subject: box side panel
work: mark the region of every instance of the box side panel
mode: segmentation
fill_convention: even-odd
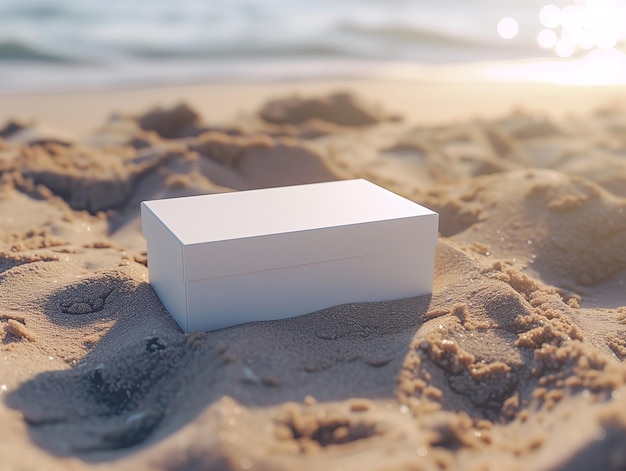
[[[142,224],[142,231],[147,240],[148,267],[150,284],[164,306],[180,326],[183,331],[188,332],[186,288],[183,278],[183,253],[181,245],[148,208],[142,204],[141,208]]]
[[[420,249],[395,252],[241,275],[187,283],[189,298],[189,330],[212,330],[249,322],[279,319],[301,315],[341,304],[356,302],[384,301],[432,293],[434,253],[434,248],[426,250]]]
[[[278,234],[267,236],[184,246],[185,281],[189,282],[203,279],[234,275],[322,262],[418,248],[433,250],[436,242],[438,216],[435,212],[422,216],[313,230]]]
[[[433,257],[433,268],[434,266],[434,252],[438,239],[439,217],[438,213],[433,212],[432,214],[425,215],[418,218],[411,218],[415,221],[415,225],[413,229],[407,236],[409,241],[413,242],[413,247],[423,250],[431,250]]]

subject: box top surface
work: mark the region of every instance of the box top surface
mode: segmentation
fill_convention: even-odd
[[[185,245],[199,244],[227,240],[264,236],[274,234],[302,231],[435,214],[434,212],[368,181],[359,179],[294,186],[148,201],[142,203]]]

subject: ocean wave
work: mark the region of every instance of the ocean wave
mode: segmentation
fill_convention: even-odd
[[[39,4],[17,3],[11,4],[10,1],[8,5],[4,5],[0,12],[4,18],[14,19],[25,18],[36,21],[41,20],[45,21],[54,18],[62,18],[66,16],[67,12],[63,7],[63,5],[54,4],[50,3],[46,4]]]
[[[70,58],[54,53],[49,52],[32,45],[13,40],[8,40],[4,41],[0,41],[0,61],[28,61],[54,63],[68,63],[75,62]]]
[[[356,69],[365,76],[382,68],[376,64],[395,64],[381,69],[401,69],[411,77],[420,66],[474,63],[497,60],[506,61],[550,56],[552,52],[539,49],[534,36],[522,33],[513,41],[505,41],[497,35],[496,27],[499,17],[511,15],[523,18],[531,16],[536,23],[536,12],[541,0],[509,0],[506,7],[498,0],[481,0],[475,3],[461,0],[384,0],[319,0],[313,3],[302,0],[240,0],[224,1],[186,0],[96,0],[85,2],[74,0],[0,0],[0,89],[28,89],[36,87],[141,83],[156,80],[189,80],[258,77],[308,76],[322,72],[340,76],[353,74]]]
[[[258,41],[253,44],[243,41],[224,44],[206,44],[196,43],[182,44],[177,47],[153,45],[138,46],[128,44],[121,48],[107,48],[100,44],[81,43],[80,48],[58,47],[54,48],[54,52],[37,46],[14,40],[0,41],[0,63],[5,61],[18,62],[48,63],[61,65],[90,64],[112,65],[133,62],[137,60],[153,62],[165,61],[170,62],[196,60],[252,59],[323,58],[333,59],[338,58],[378,58],[373,55],[362,53],[356,48],[345,43],[330,41],[319,41],[292,43],[285,41]]]
[[[374,0],[319,0],[314,5],[304,0],[234,0],[230,2],[207,2],[203,0],[155,0],[148,3],[143,0],[95,0],[88,2],[69,0],[41,0],[34,2],[19,0],[0,0],[0,62],[15,61],[38,63],[86,63],[116,65],[142,60],[153,61],[264,58],[344,58],[442,63],[505,58],[537,55],[535,41],[519,38],[515,43],[498,40],[495,29],[502,8],[497,0],[482,0],[476,8],[461,0],[442,0],[432,4],[425,0],[395,0],[392,5]],[[519,3],[531,0],[509,0]]]
[[[202,48],[189,48],[171,49],[151,47],[138,48],[138,47],[129,48],[129,53],[138,58],[152,60],[222,59],[261,58],[282,58],[295,57],[328,58],[353,57],[357,55],[347,48],[337,45],[328,43],[276,44],[269,43],[267,44],[257,43],[255,44],[232,44],[220,46],[206,46]]]
[[[405,25],[378,25],[372,26],[354,23],[343,23],[338,26],[338,31],[357,35],[378,40],[388,40],[408,42],[418,45],[431,47],[435,46],[462,48],[462,49],[473,48],[481,48],[486,46],[485,42],[467,36],[451,34],[441,31],[432,30]]]

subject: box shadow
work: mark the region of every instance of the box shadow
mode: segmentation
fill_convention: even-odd
[[[37,445],[58,456],[76,457],[86,462],[111,462],[157,443],[184,427],[226,395],[248,408],[271,407],[291,401],[301,402],[309,394],[321,402],[343,400],[352,397],[394,399],[397,377],[415,333],[425,321],[431,299],[430,295],[393,301],[341,305],[303,316],[274,321],[247,324],[212,332],[183,334],[161,305],[149,284],[113,276],[103,276],[78,282],[59,290],[49,298],[44,313],[50,321],[69,328],[109,321],[110,327],[96,339],[76,338],[75,343],[89,344],[85,355],[71,369],[40,373],[7,395],[6,404],[22,413],[32,439]]]

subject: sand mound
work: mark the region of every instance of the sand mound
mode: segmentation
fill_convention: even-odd
[[[234,136],[216,132],[210,132],[200,136],[190,143],[190,149],[236,172],[242,181],[240,186],[234,186],[238,189],[249,189],[328,181],[338,179],[325,163],[323,155],[308,145],[294,139],[286,138],[274,138],[266,135]],[[215,182],[227,185],[226,181],[222,182],[218,177]]]
[[[16,133],[30,126],[26,123],[11,120],[4,124],[0,130],[0,138],[9,138]]]
[[[0,140],[0,371],[0,463],[9,469],[95,469],[101,466],[127,470],[268,469],[427,469],[624,469],[626,465],[626,326],[626,201],[623,196],[626,113],[611,109],[566,124],[519,111],[493,121],[472,121],[428,128],[387,122],[342,93],[324,98],[273,101],[260,112],[272,125],[247,117],[232,125],[233,131],[200,123],[199,113],[183,105],[168,110],[156,109],[138,117],[116,117],[79,142],[17,142]],[[430,206],[442,215],[432,295],[388,302],[346,304],[292,319],[238,326],[215,332],[182,334],[150,288],[137,204],[144,199],[235,190],[363,176]],[[328,132],[304,136],[304,123],[317,123]],[[597,155],[612,163],[610,177],[592,157]]]
[[[344,126],[362,126],[374,124],[397,118],[384,113],[378,108],[366,104],[352,94],[345,92],[341,92],[317,98],[302,98],[295,96],[269,101],[259,112],[259,116],[267,122],[279,124],[286,123],[299,124],[309,120],[316,119]]]
[[[173,107],[164,109],[159,107],[153,109],[138,117],[137,122],[143,130],[155,132],[162,137],[167,138],[172,138],[183,137],[186,133],[191,131],[198,122],[200,118],[198,114],[190,107],[186,104],[182,103]]]
[[[138,128],[163,131],[142,123],[147,115],[154,123],[176,121],[180,113],[198,116],[189,108],[182,105],[171,110],[153,111],[137,119],[139,126],[132,120],[116,119],[78,145],[73,144],[63,145],[52,142],[30,144],[19,149],[16,163],[18,184],[24,188],[42,185],[65,200],[73,209],[86,210],[92,213],[135,206],[143,199],[210,193],[224,188],[246,189],[333,180],[337,178],[324,162],[324,157],[316,150],[297,140],[288,138],[276,138],[256,133],[249,136],[232,136],[223,132],[209,131],[189,140],[180,139],[180,143],[165,143]],[[165,133],[169,138],[175,134]]]
[[[626,201],[578,177],[569,177],[559,172],[543,170],[513,172],[478,178],[461,190],[452,187],[441,200],[433,197],[430,204],[441,211],[443,222],[441,229],[443,234],[453,235],[455,240],[480,244],[479,252],[486,256],[505,257],[516,257],[532,265],[532,269],[541,275],[544,280],[552,284],[591,286],[605,281],[626,268]]]

